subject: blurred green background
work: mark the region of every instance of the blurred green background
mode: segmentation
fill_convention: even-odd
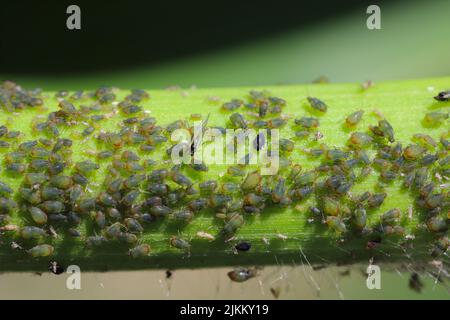
[[[0,78],[10,78],[30,87],[42,87],[46,89],[61,89],[90,88],[104,84],[113,85],[126,88],[163,88],[171,85],[207,87],[271,84],[300,83],[309,82],[321,76],[327,76],[331,82],[348,82],[370,80],[404,79],[443,76],[450,75],[450,0],[434,0],[432,1],[399,1],[381,4],[381,30],[368,30],[366,26],[366,13],[367,3],[358,4],[338,15],[329,15],[325,18],[274,34],[263,35],[223,47],[166,60],[156,63],[115,69],[112,63],[110,70],[58,75],[33,75],[7,73],[0,71]],[[83,51],[89,56],[91,51],[87,48]],[[327,12],[326,3],[322,11]],[[142,41],[152,41],[150,37]]]

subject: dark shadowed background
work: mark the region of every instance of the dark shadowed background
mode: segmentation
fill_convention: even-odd
[[[101,1],[13,1],[2,3],[0,14],[0,77],[21,80],[26,85],[36,85],[52,89],[64,86],[68,88],[91,87],[103,84],[113,84],[125,87],[163,87],[170,85],[226,86],[300,82],[307,82],[324,75],[334,81],[355,81],[409,78],[448,75],[450,68],[448,53],[450,38],[450,2],[445,0],[423,1],[375,1],[381,7],[382,29],[373,31],[366,29],[367,6],[375,2],[353,0],[339,1],[145,1]],[[66,7],[74,3],[81,7],[82,30],[72,32],[66,28]]]

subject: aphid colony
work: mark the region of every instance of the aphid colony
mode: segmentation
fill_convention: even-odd
[[[179,120],[164,126],[158,125],[156,119],[147,115],[139,104],[150,97],[144,90],[134,90],[121,101],[117,101],[113,88],[102,87],[93,92],[74,92],[60,91],[55,95],[59,102],[57,111],[50,112],[45,120],[33,121],[35,140],[20,139],[20,132],[10,131],[6,125],[0,126],[0,146],[4,151],[4,171],[22,180],[17,199],[13,201],[14,189],[0,180],[0,229],[4,236],[9,236],[32,257],[45,257],[53,254],[52,238],[59,236],[81,237],[89,249],[109,243],[122,243],[129,246],[128,254],[134,258],[150,255],[151,246],[138,240],[148,225],[159,219],[166,219],[171,223],[189,223],[201,211],[211,212],[224,221],[218,235],[199,230],[197,237],[211,241],[233,239],[248,217],[262,213],[266,207],[289,207],[313,197],[316,205],[307,212],[311,219],[341,237],[354,236],[366,237],[371,245],[381,236],[405,236],[403,224],[408,214],[394,207],[380,214],[376,212],[388,195],[385,191],[350,193],[352,187],[373,172],[378,173],[380,189],[398,179],[415,197],[415,207],[425,228],[434,235],[433,256],[443,255],[449,247],[448,235],[450,196],[449,185],[441,182],[450,178],[450,143],[444,134],[438,143],[425,133],[414,134],[411,143],[405,146],[396,141],[394,129],[387,119],[382,119],[364,131],[353,131],[364,116],[364,111],[356,110],[345,118],[345,125],[352,129],[345,147],[339,148],[324,145],[307,151],[309,156],[320,159],[321,164],[308,171],[290,160],[290,154],[296,150],[296,139],[319,138],[320,119],[310,116],[301,116],[290,121],[283,113],[286,101],[263,91],[251,91],[246,101],[237,98],[222,104],[221,109],[229,118],[225,127],[215,127],[222,132],[229,128],[273,129],[291,125],[296,134],[292,139],[280,138],[280,170],[277,175],[265,176],[244,164],[229,166],[225,177],[217,180],[193,180],[189,172],[209,171],[205,164],[172,165],[151,160],[148,155],[161,147],[169,157],[173,146],[168,141],[171,132],[180,128],[194,130],[187,120]],[[25,91],[13,82],[4,82],[0,87],[0,106],[8,112],[44,104],[39,90]],[[64,129],[82,124],[80,139],[95,139],[99,150],[80,161],[72,161],[73,140],[63,136]],[[188,254],[193,250],[189,239],[180,235],[168,235],[168,246]],[[99,124],[116,112],[125,117],[118,131],[108,132],[100,130]],[[233,281],[244,281],[257,274],[254,269],[237,268],[228,274]],[[106,167],[105,178],[99,192],[94,194],[88,190],[102,164]],[[308,96],[307,101],[314,112],[326,113],[329,107],[320,99]],[[425,116],[425,123],[436,124],[448,121],[448,114],[434,112]],[[258,135],[251,145],[258,151],[271,152],[263,149],[266,137]],[[251,243],[241,241],[234,244],[236,250],[242,252],[251,250]],[[21,225],[11,224],[13,213],[18,210],[22,219]],[[91,233],[83,236],[80,227],[85,221],[90,225]],[[438,96],[440,101],[448,100],[444,92]],[[190,120],[198,120],[202,115],[193,114]],[[368,149],[375,151],[375,156],[369,157]],[[193,142],[189,149],[194,152],[197,146]]]

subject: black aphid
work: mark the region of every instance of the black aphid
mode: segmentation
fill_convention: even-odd
[[[235,245],[235,249],[239,251],[244,251],[242,252],[249,251],[251,248],[251,244],[247,242],[243,241]]]

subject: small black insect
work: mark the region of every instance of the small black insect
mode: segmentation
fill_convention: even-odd
[[[264,147],[265,143],[265,138],[264,134],[260,132],[256,137],[254,141],[253,142],[254,148],[258,151],[259,151]]]
[[[171,278],[173,274],[171,270],[166,270],[165,275],[166,273],[166,279],[170,279]]]
[[[445,101],[449,101],[450,99],[450,89],[449,91],[445,91],[441,92],[436,96],[434,98],[435,100],[443,102]]]
[[[244,251],[242,252],[249,251],[251,248],[251,244],[247,242],[243,241],[244,242],[239,242],[239,243],[235,245],[235,249],[239,251]]]
[[[58,275],[64,272],[65,271],[64,268],[55,261],[51,261],[49,265],[49,270],[54,274]]]

